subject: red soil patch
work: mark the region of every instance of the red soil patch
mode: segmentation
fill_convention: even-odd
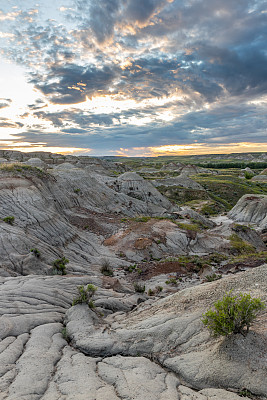
[[[185,266],[177,261],[167,261],[165,262],[159,262],[147,263],[141,266],[142,267],[138,266],[143,271],[137,276],[142,279],[146,280],[150,279],[155,276],[157,276],[163,274],[175,273],[177,277],[181,275],[186,275],[190,274],[195,271],[195,266],[193,263],[189,263]],[[133,272],[135,273],[132,274],[135,279],[137,274],[137,273]]]

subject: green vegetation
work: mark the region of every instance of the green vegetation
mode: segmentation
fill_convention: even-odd
[[[176,278],[172,277],[169,278],[169,279],[165,281],[166,284],[171,285],[177,285],[177,281]]]
[[[41,254],[39,250],[37,248],[33,248],[29,251],[33,253],[35,257],[39,258]]]
[[[222,276],[223,275],[214,273],[210,275],[206,275],[205,278],[207,282],[212,282],[222,278]]]
[[[229,238],[231,244],[231,248],[234,253],[238,255],[254,253],[255,252],[255,248],[252,245],[247,242],[243,240],[236,234],[232,234]]]
[[[124,270],[131,273],[135,271],[137,267],[137,265],[135,264],[133,265],[131,265],[124,268]]]
[[[213,206],[213,210],[205,209],[200,212],[205,213],[211,215],[215,214],[215,211],[219,212],[226,211],[230,210],[244,194],[267,194],[267,185],[257,183],[242,179],[235,175],[235,172],[228,170],[222,172],[220,175],[204,177],[199,175],[192,178],[196,181],[196,182],[203,186],[208,194],[209,198],[216,204],[216,207]]]
[[[245,171],[244,175],[245,179],[249,180],[253,178],[252,177],[254,176],[254,174],[247,171]]]
[[[73,299],[73,303],[72,304],[73,306],[77,304],[83,304],[83,303],[87,304],[89,308],[94,308],[95,306],[93,301],[92,298],[94,295],[97,289],[97,287],[92,284],[88,284],[86,287],[82,286],[78,286],[77,288],[78,292],[79,293],[77,297]]]
[[[109,260],[103,260],[101,269],[100,270],[103,275],[108,276],[113,276],[114,274],[113,270],[110,264]]]
[[[141,284],[142,283],[135,282],[134,285],[135,292],[140,293],[144,293],[145,291],[145,285]]]
[[[81,190],[80,188],[77,188],[73,190],[75,192],[73,193],[79,194]]]
[[[231,334],[236,334],[241,333],[244,337],[249,332],[249,328],[259,312],[265,307],[264,303],[260,299],[251,297],[250,294],[242,293],[238,296],[232,296],[230,292],[225,294],[222,300],[217,301],[214,305],[215,310],[209,309],[203,316],[202,322],[211,332],[215,336],[227,336]]]
[[[249,231],[252,228],[249,228],[249,227],[245,225],[239,224],[236,223],[232,228],[232,230],[234,230],[236,232],[244,232],[244,233]]]
[[[70,263],[68,262],[70,261],[63,256],[62,258],[58,259],[56,259],[53,263],[53,270],[55,274],[62,275],[66,275],[66,264]]]
[[[254,397],[250,391],[246,389],[242,389],[239,393],[238,391],[238,395],[241,397],[245,397],[253,399]]]
[[[241,169],[249,168],[254,169],[263,169],[267,167],[267,162],[245,162],[247,161],[241,162],[234,162],[226,161],[224,162],[214,162],[200,163],[196,163],[196,165],[207,168],[224,169],[228,169],[232,168]]]
[[[153,289],[149,289],[147,293],[149,297],[150,296],[153,296],[158,294],[162,292],[163,288],[162,286],[157,286]]]
[[[165,195],[168,199],[178,204],[182,205],[190,201],[193,201],[197,199],[200,200],[205,200],[209,199],[209,195],[204,190],[194,189],[185,188],[180,186],[172,186],[168,187],[163,185],[156,188],[161,192],[161,194]]]
[[[6,216],[8,217],[4,217],[3,220],[4,222],[10,225],[13,225],[14,223],[15,217],[13,216]]]
[[[64,339],[69,343],[70,343],[70,338],[66,327],[64,327],[61,332]]]
[[[51,177],[51,175],[41,169],[37,167],[32,166],[20,163],[11,163],[9,164],[4,164],[0,165],[0,173],[12,173],[13,176],[22,176],[26,177],[35,176],[42,179],[45,178]]]
[[[140,222],[147,222],[152,218],[148,216],[139,216],[131,219],[133,220],[131,221]]]
[[[200,227],[199,224],[182,223],[177,223],[177,226],[181,229],[189,231],[199,232],[200,231]]]

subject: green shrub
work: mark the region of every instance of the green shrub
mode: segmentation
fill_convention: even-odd
[[[245,179],[250,180],[254,175],[254,174],[247,171],[246,170],[244,174],[245,178]]]
[[[137,267],[135,263],[134,265],[131,265],[124,268],[126,272],[127,271],[131,273],[135,271]]]
[[[97,289],[97,287],[92,284],[88,284],[86,287],[82,286],[83,285],[77,287],[79,295],[75,298],[74,297],[72,305],[80,304],[85,303],[90,307],[88,308],[93,308],[95,307],[92,298],[95,293]]]
[[[145,285],[143,285],[140,283],[136,283],[138,282],[134,283],[134,286],[135,292],[140,293],[144,293],[145,291]]]
[[[33,248],[29,251],[33,253],[35,257],[39,258],[41,254],[39,250],[37,248]]]
[[[232,296],[230,292],[225,294],[222,300],[217,301],[214,305],[215,310],[209,309],[203,316],[202,322],[211,332],[215,336],[226,336],[239,333],[245,336],[248,332],[251,325],[259,311],[265,307],[264,303],[259,298],[253,298],[248,294],[245,293],[238,296]]]
[[[61,275],[66,275],[66,264],[70,263],[69,262],[69,260],[64,257],[57,259],[53,262],[53,269],[54,273]]]
[[[4,222],[10,225],[13,225],[15,219],[14,216],[6,216],[8,217],[4,217],[3,220]]]
[[[177,285],[177,281],[176,278],[170,278],[164,282],[167,284],[176,285]]]
[[[234,224],[234,226],[232,228],[233,231],[238,232],[243,232],[245,233],[249,231],[251,229],[248,226],[240,224]]]
[[[108,276],[113,276],[114,274],[113,270],[110,264],[109,260],[105,260],[102,262],[102,266],[100,270],[103,275]]]
[[[245,389],[242,389],[239,393],[238,391],[238,395],[241,397],[245,397],[253,399],[254,398],[252,394],[249,390]]]
[[[207,282],[211,282],[222,278],[222,276],[223,275],[214,273],[210,275],[206,275],[205,278]]]

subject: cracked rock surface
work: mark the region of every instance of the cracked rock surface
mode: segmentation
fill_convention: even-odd
[[[149,399],[161,400],[165,399],[176,400],[237,400],[242,399],[235,393],[216,388],[215,382],[209,375],[202,358],[207,357],[206,363],[213,360],[212,369],[216,366],[213,349],[222,346],[219,341],[208,341],[207,332],[202,332],[199,321],[199,310],[194,310],[196,301],[202,300],[205,304],[210,303],[203,288],[209,286],[209,292],[219,294],[224,288],[216,287],[217,283],[202,286],[201,291],[195,294],[191,291],[185,290],[173,296],[158,301],[149,307],[144,303],[139,305],[136,310],[130,311],[131,306],[135,304],[138,299],[122,287],[121,292],[116,292],[112,289],[98,289],[96,299],[102,306],[110,299],[116,299],[119,310],[105,317],[83,305],[71,306],[72,300],[77,294],[77,285],[91,283],[101,286],[101,278],[79,277],[53,277],[27,276],[29,277],[1,278],[0,295],[1,316],[0,321],[0,399],[47,400],[82,400]],[[264,392],[264,383],[260,368],[265,368],[263,359],[260,365],[254,365],[258,378],[258,383]],[[260,276],[263,272],[259,268],[249,272]],[[67,310],[67,325],[64,333],[63,319]],[[233,362],[229,359],[223,366],[228,368]],[[251,278],[247,272],[246,282],[251,283]],[[202,372],[199,366],[200,360],[204,364]],[[263,286],[259,286],[256,293],[260,294]],[[253,384],[253,374],[249,379]],[[233,286],[231,279],[228,286]],[[72,339],[69,344],[65,339]],[[240,339],[239,346],[244,345]]]

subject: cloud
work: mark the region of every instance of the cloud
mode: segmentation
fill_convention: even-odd
[[[0,118],[0,127],[3,128],[21,128],[25,125],[20,122],[13,122],[13,121],[6,118]]]
[[[17,142],[47,143],[48,147],[64,147],[92,148],[92,154],[103,154],[123,148],[144,147],[151,147],[168,145],[207,144],[211,145],[243,142],[260,143],[266,143],[267,125],[267,117],[265,111],[265,105],[259,108],[254,105],[236,104],[218,106],[206,111],[191,112],[169,123],[163,122],[156,125],[153,123],[142,126],[137,126],[132,124],[122,125],[101,126],[92,128],[89,127],[85,128],[82,123],[79,127],[73,128],[69,127],[59,128],[57,132],[40,133],[40,131],[29,130],[15,135]],[[75,121],[78,122],[78,116]]]
[[[50,68],[49,73],[45,76],[36,75],[31,81],[40,92],[45,95],[48,96],[50,101],[55,104],[73,104],[82,102],[86,100],[86,96],[91,98],[95,94],[99,93],[103,94],[108,92],[109,87],[116,76],[116,72],[106,65],[101,68],[97,68],[93,66],[88,67],[71,64],[64,66],[55,64]]]
[[[135,147],[162,146],[170,144],[205,143],[218,143],[266,140],[266,117],[263,111],[267,101],[267,60],[266,45],[267,25],[266,2],[258,0],[192,0],[186,2],[173,0],[70,0],[61,10],[57,9],[65,24],[42,18],[42,14],[24,8],[17,10],[16,25],[12,25],[12,16],[7,9],[2,15],[9,16],[4,23],[9,23],[13,30],[5,28],[5,32],[14,34],[5,50],[6,56],[27,67],[29,81],[43,98],[29,104],[24,114],[24,120],[31,116],[36,118],[35,124],[30,123],[18,140],[37,140],[38,135],[50,145],[75,147],[75,140],[79,148],[112,149]],[[108,98],[112,106],[109,112],[102,111]],[[0,108],[7,107],[9,103],[0,99]],[[1,120],[3,124],[13,124],[8,120]],[[49,126],[51,132],[41,131]],[[40,132],[34,129],[39,124]]]
[[[0,98],[0,109],[4,108],[9,107],[12,102],[12,100],[8,98]]]

